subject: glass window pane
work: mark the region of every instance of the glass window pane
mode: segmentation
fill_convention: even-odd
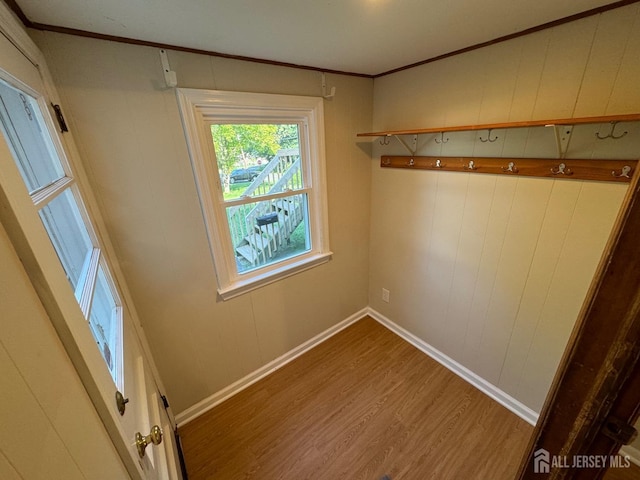
[[[309,232],[307,194],[298,194],[291,196],[255,202],[227,208],[227,213],[238,272],[243,273],[293,257],[309,251],[311,247]]]
[[[298,124],[222,124],[220,125],[211,125],[211,129],[218,169],[223,189],[223,200],[231,200],[244,196],[254,197],[291,190],[298,190],[304,188],[301,169],[299,128]]]
[[[43,118],[36,100],[27,94],[12,87],[0,80],[0,127],[10,147],[21,174],[30,193],[34,192],[65,176],[63,169],[44,122]]]
[[[79,298],[79,284],[93,249],[93,245],[86,226],[82,217],[75,199],[70,189],[67,189],[40,210],[40,216],[66,273],[68,279],[76,293],[76,297]]]
[[[94,293],[90,316],[90,322],[91,330],[95,340],[115,382],[117,383],[116,374],[116,356],[118,351],[119,339],[119,319],[118,306],[102,266],[100,265],[98,272],[96,285]]]

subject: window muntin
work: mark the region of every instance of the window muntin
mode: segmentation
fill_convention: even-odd
[[[63,156],[62,147],[57,148],[51,133],[51,119],[47,122],[41,108],[41,102],[32,95],[27,87],[19,89],[0,79],[0,129],[10,148],[13,158],[70,284],[72,290],[117,388],[123,389],[122,364],[122,310],[98,242],[70,168]]]
[[[324,161],[324,137],[323,102],[321,98],[280,95],[186,89],[178,89],[177,93],[184,127],[218,281],[218,293],[225,300],[285,277],[323,263],[330,259]],[[216,128],[222,129],[232,125],[259,128],[286,128],[296,133],[297,143],[284,145],[280,143],[275,156],[290,156],[289,161],[281,173],[288,170],[290,185],[285,179],[276,187],[277,181],[269,181],[267,168],[259,169],[264,178],[256,177],[233,183],[225,178],[230,172],[222,167],[217,158],[218,152],[225,153],[224,146],[215,138]],[[293,241],[280,233],[279,225],[285,221],[277,201],[282,198],[299,201],[303,219],[292,233],[299,239],[296,247],[286,251]],[[264,245],[259,252],[242,256],[238,248],[257,243],[247,236],[255,238]],[[257,207],[266,209],[246,220],[246,215]],[[274,158],[267,158],[267,165],[275,165]],[[239,187],[233,193],[229,191],[231,185]],[[257,167],[255,158],[247,165]],[[243,238],[244,245],[238,244],[239,238]]]

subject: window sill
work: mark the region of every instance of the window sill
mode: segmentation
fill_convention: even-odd
[[[287,263],[278,268],[244,279],[240,279],[225,287],[217,289],[219,296],[225,301],[272,283],[328,262],[332,258],[333,252],[326,252],[304,257],[291,263]]]

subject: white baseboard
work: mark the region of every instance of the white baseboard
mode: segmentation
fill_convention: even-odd
[[[324,331],[307,341],[230,385],[217,392],[185,410],[179,413],[175,417],[178,428],[191,421],[236,394],[282,367],[301,355],[308,351],[367,315],[369,308],[365,308],[337,324]]]
[[[402,338],[475,387],[531,425],[535,425],[539,414],[530,409],[520,402],[427,343],[393,322],[375,310],[367,307],[349,317],[260,368],[176,415],[176,422],[179,427],[191,421],[253,384],[272,373],[367,315],[369,315],[388,329]],[[630,456],[633,462],[640,464],[640,452],[634,448],[635,453],[624,453]]]
[[[475,387],[531,425],[535,426],[538,419],[539,414],[532,410],[497,387],[487,381],[427,343],[393,322],[383,315],[368,307],[368,314],[381,324],[402,338]]]
[[[630,461],[636,465],[640,467],[640,451],[636,448],[629,445],[624,445],[626,446],[621,447],[619,454],[623,456],[628,456]]]

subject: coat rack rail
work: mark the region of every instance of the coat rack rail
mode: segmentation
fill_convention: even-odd
[[[412,156],[381,156],[381,167],[459,172],[497,174],[515,176],[523,176],[618,182],[629,182],[636,171],[638,160],[579,159],[516,158]]]

